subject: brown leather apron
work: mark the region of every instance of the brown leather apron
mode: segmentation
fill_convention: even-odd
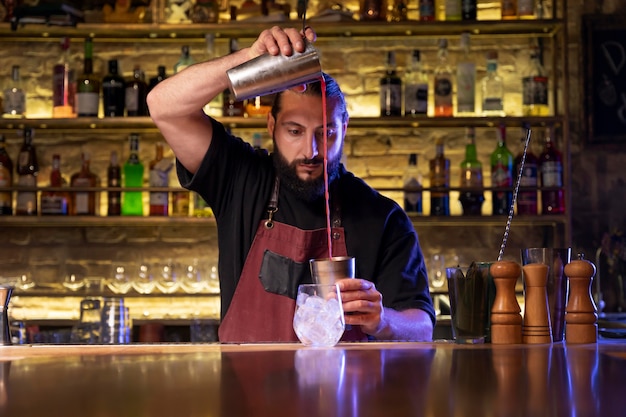
[[[308,269],[308,259],[328,257],[326,229],[304,230],[285,224],[274,221],[272,217],[277,210],[279,184],[277,179],[268,209],[268,220],[262,220],[259,225],[230,305],[219,329],[219,341],[225,343],[282,342],[298,341],[292,324],[295,307],[295,294],[300,274],[294,273],[294,269]],[[344,231],[338,216],[339,210],[334,208],[332,218],[332,242],[333,256],[347,256]],[[350,333],[358,331],[358,335],[351,335],[349,340],[362,340],[367,337],[355,326]],[[282,269],[283,280],[270,275],[277,272],[277,268]],[[267,266],[273,263],[274,269]]]

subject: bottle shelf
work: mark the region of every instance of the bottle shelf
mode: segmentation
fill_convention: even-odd
[[[459,128],[466,127],[489,128],[504,124],[508,127],[517,127],[527,124],[532,127],[544,127],[550,125],[559,126],[563,121],[563,116],[533,117],[512,116],[498,117],[425,117],[356,117],[350,119],[349,128],[395,128],[399,129],[416,128],[435,128],[442,127]],[[150,117],[127,117],[105,118],[87,117],[89,118],[55,119],[31,119],[27,118],[19,119],[0,119],[0,133],[13,133],[18,130],[28,127],[60,134],[81,131],[88,131],[92,133],[109,133],[113,132],[124,133],[134,132],[139,133],[158,133],[157,128]],[[266,128],[266,119],[253,117],[219,117],[220,122],[232,129],[243,129]]]
[[[189,190],[171,187],[37,187],[16,186],[12,187],[0,187],[0,192],[61,192],[70,194],[80,192],[91,192],[95,193],[108,192],[167,192],[171,193],[182,192],[190,192]],[[512,191],[512,188],[500,187],[485,187],[477,188],[454,186],[444,188],[434,187],[405,188],[401,187],[376,187],[376,191],[418,192],[422,191],[427,192],[458,192],[463,191],[486,192],[503,192]],[[562,190],[562,187],[520,187],[519,192],[530,191],[555,191]]]
[[[408,214],[413,224],[422,227],[427,226],[448,227],[483,227],[492,226],[505,228],[507,216],[503,215],[481,216],[467,216],[463,215],[445,216],[436,216],[412,214]],[[515,215],[511,226],[512,228],[521,227],[552,227],[563,224],[567,221],[566,215],[550,215],[522,216]]]
[[[89,216],[55,215],[35,215],[29,216],[7,215],[5,216],[0,216],[0,226],[5,227],[102,227],[149,227],[173,225],[183,225],[216,227],[214,218],[208,217],[174,216],[103,216],[99,215]]]
[[[214,34],[216,38],[228,39],[234,37],[241,39],[255,39],[262,30],[267,29],[268,25],[277,24],[288,26],[299,25],[301,21],[290,21],[270,23],[266,22],[246,22],[242,21],[211,24],[161,24],[143,23],[125,24],[97,23],[78,24],[74,27],[68,26],[52,26],[33,24],[18,25],[17,30],[12,30],[10,23],[0,23],[0,38],[7,38],[12,41],[48,41],[52,38],[68,37],[77,38],[93,37],[98,41],[144,41],[165,40],[178,41],[182,39],[204,41],[206,34]],[[563,20],[557,19],[516,20],[511,21],[493,20],[486,21],[430,22],[419,21],[387,22],[354,21],[350,22],[316,22],[313,18],[310,22],[320,38],[361,38],[374,39],[384,37],[437,37],[445,35],[459,35],[469,29],[473,35],[482,35],[489,36],[498,35],[520,37],[530,35],[552,37],[562,28]]]
[[[173,225],[183,225],[209,227],[216,227],[215,219],[211,217],[169,216],[99,216],[41,215],[26,216],[9,215],[0,217],[0,226],[5,227],[109,227],[115,226],[124,227],[149,227]],[[435,216],[414,214],[408,213],[413,225],[442,227],[451,226],[456,227],[460,226],[467,227],[504,226],[506,219],[505,215],[491,216],[465,216],[461,215],[449,216]],[[536,216],[515,216],[512,227],[524,226],[539,227],[550,227],[565,223],[567,219],[566,215],[538,215]]]

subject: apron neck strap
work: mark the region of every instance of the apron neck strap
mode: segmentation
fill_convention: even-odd
[[[276,175],[273,188],[270,200],[267,207],[268,214],[268,218],[264,224],[266,229],[272,229],[274,225],[273,215],[278,211],[278,195],[279,191],[280,181],[278,176]]]

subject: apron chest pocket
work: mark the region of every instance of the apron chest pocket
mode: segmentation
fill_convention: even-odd
[[[299,284],[308,283],[312,283],[308,262],[304,263],[297,262],[287,257],[275,253],[269,250],[265,250],[259,276],[261,282],[265,290],[272,293],[289,297],[295,300],[297,293],[297,288]]]

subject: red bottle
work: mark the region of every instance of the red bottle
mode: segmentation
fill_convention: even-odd
[[[517,215],[538,215],[538,210],[539,160],[529,146],[527,150],[525,162],[520,181],[520,187],[517,199]],[[515,165],[514,176],[518,175],[523,154],[523,148],[515,158],[514,165]],[[522,137],[522,146],[524,146],[525,139]]]
[[[541,193],[542,203],[542,214],[561,214],[565,212],[565,204],[563,184],[563,166],[561,153],[556,149],[552,140],[552,129],[547,129],[545,138],[544,149],[540,156],[540,176],[542,189]]]
[[[418,4],[420,20],[423,21],[435,21],[435,0],[419,0]]]

